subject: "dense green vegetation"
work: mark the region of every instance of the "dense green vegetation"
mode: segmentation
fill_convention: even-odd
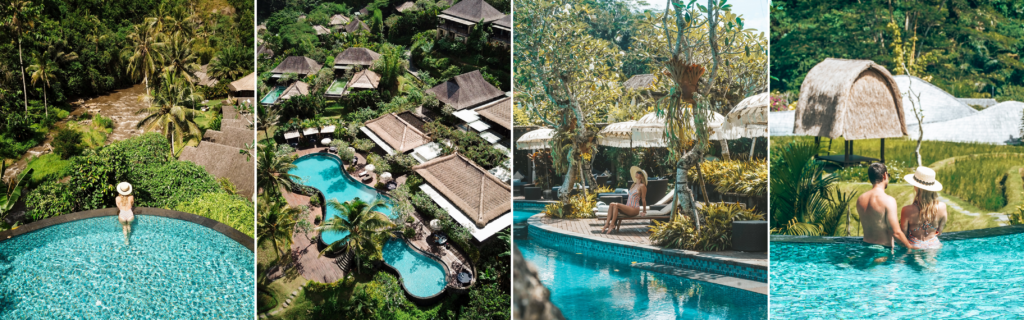
[[[81,155],[72,157],[65,162],[51,156],[40,157],[32,163],[41,161],[55,172],[49,173],[44,170],[38,181],[39,185],[29,193],[26,203],[29,208],[28,220],[33,221],[84,210],[115,207],[113,186],[122,181],[133,183],[136,206],[174,209],[209,217],[251,234],[252,207],[246,200],[226,193],[212,176],[201,167],[190,162],[176,160],[170,156],[170,145],[159,133],[148,133],[141,136],[117,142],[101,148],[88,150]]]
[[[144,0],[121,3],[69,0],[65,1],[37,0],[8,2],[0,6],[0,109],[0,158],[18,158],[30,148],[42,142],[53,123],[68,116],[72,101],[102,94],[145,81],[149,87],[157,84],[162,74],[175,74],[193,77],[200,65],[211,64],[209,72],[220,81],[216,86],[199,90],[208,98],[226,95],[226,84],[251,71],[253,46],[252,2],[239,0],[223,2],[200,0]]]
[[[1024,50],[1024,2],[1011,0],[973,1],[968,0],[928,1],[801,1],[772,1],[771,12],[771,89],[786,92],[797,92],[809,69],[826,58],[864,59],[873,60],[897,74],[898,55],[893,54],[896,32],[902,33],[902,44],[911,58],[906,60],[910,73],[925,79],[957,97],[995,98],[1000,101],[1011,100],[1024,101],[1024,64],[1019,60]]]

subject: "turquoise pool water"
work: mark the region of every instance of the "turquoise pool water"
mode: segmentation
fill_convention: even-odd
[[[534,242],[527,234],[517,233],[514,241],[524,258],[536,266],[540,280],[551,291],[551,300],[568,319],[767,319],[767,296],[747,291],[634,268],[627,264],[578,254],[571,249]]]
[[[379,196],[378,192],[372,188],[354,180],[344,170],[339,159],[329,155],[311,154],[292,162],[298,167],[288,172],[302,179],[299,183],[316,188],[323,192],[327,201],[335,199],[342,203],[358,198],[366,201],[370,201]],[[330,244],[339,240],[346,236],[348,232],[324,232],[320,235],[325,243]],[[326,206],[326,219],[339,216],[340,212],[330,206]],[[392,218],[396,218],[389,208],[385,208],[380,211]]]
[[[125,246],[121,227],[114,216],[85,219],[61,224],[35,231],[0,242],[0,319],[78,319],[83,317],[101,319],[148,318],[171,319],[252,319],[254,307],[254,254],[242,245],[216,231],[191,222],[161,217],[139,215],[136,219],[130,246]]]
[[[283,86],[275,86],[261,101],[262,104],[272,104],[276,103],[278,99],[283,92],[287,88]]]
[[[383,249],[383,258],[386,263],[397,269],[400,274],[406,290],[413,295],[426,298],[438,294],[444,290],[446,282],[444,268],[439,262],[422,254],[409,246],[403,239],[392,239],[387,242]]]
[[[513,218],[514,224],[518,224],[527,222],[530,217],[539,213],[543,211],[543,208],[529,208],[525,209],[518,209],[514,210],[513,214]]]
[[[855,319],[1024,319],[1024,234],[946,241],[942,249],[918,251],[909,254],[899,250],[894,254],[869,248],[859,243],[807,244],[775,242],[771,243],[770,281],[772,317],[780,319],[806,318]]]

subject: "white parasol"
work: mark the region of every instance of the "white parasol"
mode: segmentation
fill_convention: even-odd
[[[321,144],[324,145],[328,145],[330,144],[332,140],[329,138],[325,138],[321,140]]]
[[[392,178],[392,176],[390,172],[385,172],[381,174],[380,177],[381,182],[387,182],[391,180]]]
[[[550,148],[549,142],[554,134],[554,130],[549,128],[543,128],[535,130],[526,133],[517,140],[516,144],[516,148],[521,150],[542,149],[546,149]]]

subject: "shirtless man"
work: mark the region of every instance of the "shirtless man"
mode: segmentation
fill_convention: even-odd
[[[863,240],[866,244],[883,246],[893,252],[894,237],[907,249],[918,249],[911,245],[900,227],[896,199],[884,193],[888,185],[889,177],[885,165],[880,163],[873,163],[868,168],[868,176],[873,186],[870,190],[861,195],[857,200],[857,210],[860,216],[863,232]]]

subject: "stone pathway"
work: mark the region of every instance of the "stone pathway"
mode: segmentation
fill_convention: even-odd
[[[1000,226],[1008,225],[1008,216],[1005,214],[997,212],[981,213],[968,211],[954,202],[940,195],[938,200],[944,203],[950,208],[957,211],[969,216],[976,217],[985,214],[995,218]]]

